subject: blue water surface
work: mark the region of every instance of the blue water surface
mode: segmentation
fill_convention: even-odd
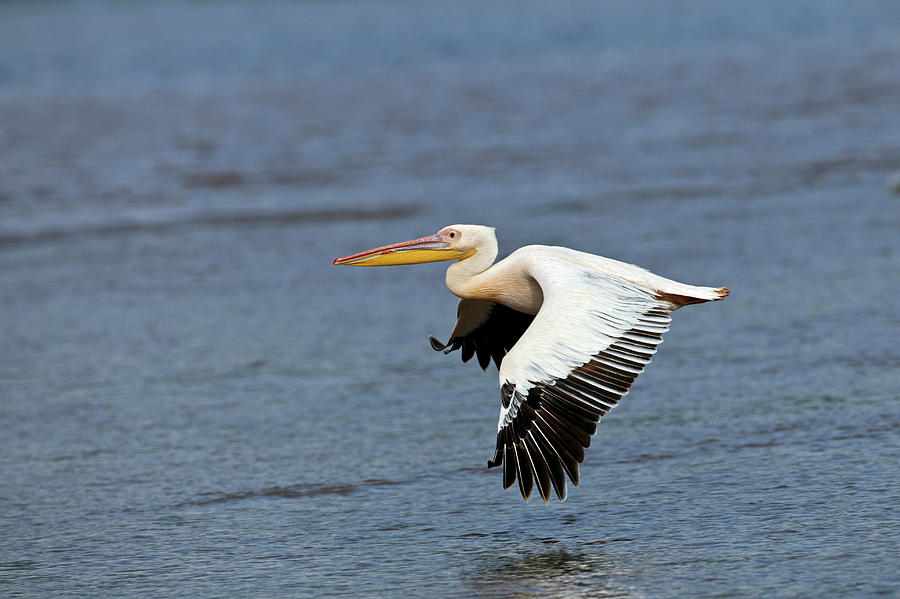
[[[900,482],[900,316],[900,201],[888,184],[900,169],[900,4],[890,1],[374,2],[2,2],[0,10],[0,595],[6,597],[813,597],[900,596]],[[503,254],[528,243],[559,244],[632,262],[682,282],[732,287],[728,300],[679,310],[659,354],[620,407],[604,418],[566,503],[522,502],[485,463],[493,454],[499,399],[496,375],[429,349],[427,334],[446,339],[455,319],[456,299],[444,288],[442,264],[377,269],[335,268],[331,259],[378,245],[418,237],[459,221],[496,226]]]

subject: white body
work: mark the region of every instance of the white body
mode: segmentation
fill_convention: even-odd
[[[535,483],[544,502],[549,500],[551,484],[561,501],[566,497],[566,475],[576,486],[580,480],[578,470],[600,417],[615,407],[653,356],[670,324],[670,312],[684,305],[724,299],[728,289],[688,285],[664,278],[634,265],[562,247],[534,245],[521,248],[494,265],[498,246],[493,228],[477,225],[452,225],[428,237],[377,248],[335,260],[335,264],[371,266],[454,260],[445,277],[448,288],[460,298],[457,322],[447,345],[431,338],[432,348],[448,352],[461,349],[464,362],[477,353],[479,365],[486,369],[492,360],[498,364],[501,399],[496,452],[488,467],[503,465],[504,489],[518,480],[522,496],[527,500]]]

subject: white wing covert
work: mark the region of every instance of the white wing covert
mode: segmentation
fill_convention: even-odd
[[[503,360],[500,370],[501,401],[496,452],[488,467],[503,465],[503,487],[508,488],[518,479],[520,493],[527,501],[535,484],[544,502],[549,500],[551,485],[561,501],[566,497],[566,476],[577,486],[579,482],[579,466],[600,418],[614,408],[654,355],[670,322],[669,312],[674,306],[660,298],[653,290],[567,260],[564,256],[554,259],[543,254],[540,260],[528,260],[530,274],[543,289],[544,303],[531,325]]]

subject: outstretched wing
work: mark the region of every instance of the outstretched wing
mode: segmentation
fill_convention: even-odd
[[[447,344],[442,343],[432,336],[428,337],[433,349],[447,353],[461,348],[462,362],[468,362],[475,354],[482,369],[487,370],[492,358],[499,369],[506,353],[513,347],[533,321],[535,317],[491,301],[463,299],[458,304],[458,319]]]
[[[566,498],[566,476],[577,486],[579,482],[579,466],[600,418],[615,407],[654,355],[670,322],[669,312],[674,306],[662,299],[652,290],[558,256],[543,255],[540,260],[528,261],[529,272],[543,289],[544,302],[534,321],[506,357],[500,369],[501,402],[496,451],[488,467],[503,465],[503,486],[508,489],[517,479],[522,496],[527,500],[535,484],[544,502],[549,500],[551,485],[561,501]]]

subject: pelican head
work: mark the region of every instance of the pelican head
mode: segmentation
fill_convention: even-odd
[[[377,266],[410,264],[465,259],[475,254],[480,247],[496,245],[496,240],[493,228],[480,225],[464,225],[458,224],[442,228],[435,235],[379,247],[334,260],[334,265]]]

